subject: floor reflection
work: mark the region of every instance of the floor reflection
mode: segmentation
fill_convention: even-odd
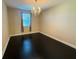
[[[29,58],[32,53],[32,43],[30,38],[28,38],[23,41],[22,54],[22,59],[29,59]]]

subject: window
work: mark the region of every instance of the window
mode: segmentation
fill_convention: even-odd
[[[23,27],[30,27],[30,14],[27,14],[23,13],[22,15],[23,23]]]
[[[31,14],[29,13],[23,13],[21,14],[22,16],[22,32],[26,32],[31,31]]]

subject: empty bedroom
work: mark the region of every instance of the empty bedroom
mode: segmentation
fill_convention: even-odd
[[[2,0],[2,59],[76,59],[76,0]]]

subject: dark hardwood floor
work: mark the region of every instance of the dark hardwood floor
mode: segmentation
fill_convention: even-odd
[[[44,35],[40,33],[34,33],[32,34],[24,35],[20,35],[12,37],[11,37],[6,50],[4,54],[3,59],[76,59],[76,50],[73,48],[64,44],[57,41]]]

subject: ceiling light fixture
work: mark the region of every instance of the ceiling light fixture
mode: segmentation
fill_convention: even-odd
[[[32,8],[32,14],[35,15],[35,16],[40,14],[41,10],[42,9],[38,6],[37,1],[38,0],[34,0],[35,2],[33,7]]]

